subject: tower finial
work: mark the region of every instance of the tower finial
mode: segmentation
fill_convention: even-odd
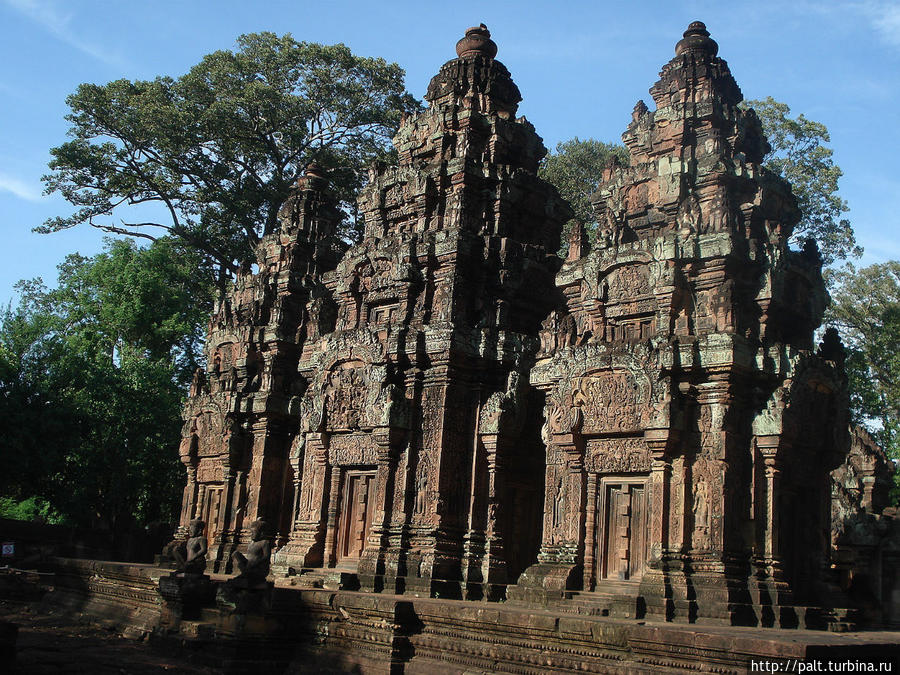
[[[465,36],[458,41],[456,45],[456,52],[459,58],[470,56],[482,55],[493,59],[497,53],[497,46],[495,42],[490,39],[490,32],[485,24],[481,23],[479,26],[468,28],[465,33]]]
[[[321,189],[327,185],[326,175],[321,166],[313,159],[307,166],[303,175],[297,181],[298,187],[310,189]]]
[[[694,21],[689,25],[687,29],[683,34],[683,39],[678,42],[675,49],[676,57],[688,51],[700,52],[704,52],[714,57],[718,51],[718,45],[714,40],[710,38],[710,34],[703,22],[699,21]]]

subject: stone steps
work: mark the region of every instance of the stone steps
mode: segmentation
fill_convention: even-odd
[[[566,592],[564,602],[559,603],[558,608],[565,611],[587,616],[601,616],[617,618],[634,619],[644,618],[644,605],[636,584],[614,584],[591,592],[579,591]]]
[[[851,608],[838,608],[830,609],[814,606],[760,604],[747,608],[759,618],[760,626],[789,629],[822,630],[833,632],[850,632],[860,629],[861,611]],[[581,591],[570,591],[566,592],[564,601],[554,604],[554,609],[585,616],[637,619],[644,618],[644,603],[636,588],[624,586],[618,590],[611,588],[589,592]]]
[[[207,620],[181,620],[178,627],[178,636],[184,638],[194,640],[211,640],[215,637],[216,629],[216,622],[215,618],[211,621]]]

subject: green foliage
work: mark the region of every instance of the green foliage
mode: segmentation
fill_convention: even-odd
[[[0,416],[6,427],[0,461],[0,494],[17,501],[35,497],[75,525],[117,525],[135,519],[146,522],[172,517],[177,509],[182,470],[176,453],[180,434],[180,411],[186,383],[200,359],[196,336],[210,308],[211,289],[199,253],[166,237],[143,249],[128,241],[107,241],[105,251],[90,259],[73,253],[60,265],[59,287],[49,291],[40,280],[19,283],[20,303],[0,316]]]
[[[0,517],[14,520],[35,521],[51,524],[66,524],[66,519],[62,516],[45,500],[33,496],[20,501],[6,497],[0,497]]]
[[[838,195],[838,183],[843,171],[833,162],[833,150],[825,145],[830,142],[830,134],[824,124],[807,119],[803,114],[792,119],[790,107],[767,96],[767,99],[746,101],[744,105],[756,111],[772,149],[765,159],[765,166],[790,182],[802,213],[802,218],[791,237],[796,246],[808,239],[815,240],[825,263],[829,264],[837,260],[860,256],[863,250],[857,245],[850,221],[842,216],[848,211],[847,203]]]
[[[589,233],[593,235],[596,229],[596,219],[589,199],[601,182],[604,169],[615,163],[627,164],[629,160],[627,149],[623,145],[606,143],[593,139],[582,140],[577,137],[557,144],[555,152],[545,158],[539,170],[540,177],[554,185],[570,204],[575,212],[575,219],[585,224]]]
[[[154,239],[162,230],[199,251],[219,266],[221,273],[234,272],[241,261],[252,258],[253,245],[276,226],[276,212],[309,162],[316,159],[327,171],[348,212],[347,236],[355,236],[355,197],[362,183],[365,165],[390,153],[389,141],[398,126],[402,112],[417,109],[419,104],[404,90],[404,70],[379,58],[357,58],[343,45],[326,46],[295,41],[291,36],[259,33],[238,37],[238,51],[214,51],[180,78],[159,77],[152,81],[118,80],[105,85],[83,84],[68,99],[71,140],[52,150],[51,173],[44,177],[47,193],[58,192],[78,209],[70,216],[52,218],[37,230],[49,232],[87,223],[109,232]],[[113,223],[109,217],[125,206],[154,203],[162,216],[151,222]]]
[[[832,302],[825,319],[838,329],[847,348],[848,358],[846,363],[851,393],[851,413],[855,421],[869,426],[875,437],[893,458],[900,460],[900,261],[890,261],[856,270],[851,264],[833,274]]]
[[[203,257],[195,250],[172,238],[161,238],[148,247],[139,248],[130,240],[106,240],[106,250],[90,260],[74,253],[60,265],[59,288],[50,296],[55,313],[64,318],[70,341],[88,341],[79,347],[82,352],[92,350],[101,360],[128,362],[138,358],[164,361],[170,359],[179,383],[187,385],[199,363],[201,336],[211,309],[210,275]]]

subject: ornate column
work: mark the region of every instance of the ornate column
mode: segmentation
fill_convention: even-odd
[[[689,479],[686,461],[683,454],[672,458],[670,466],[668,496],[669,494],[669,510],[668,543],[667,547],[670,557],[676,557],[684,552],[687,539],[687,534],[685,528],[688,520],[686,516],[685,507],[687,500],[686,492],[688,488]]]
[[[598,480],[597,475],[588,476],[586,495],[585,536],[584,571],[583,590],[588,591],[593,590],[596,582],[595,568],[596,562],[594,553],[596,546],[595,534],[597,529],[597,494]]]
[[[219,521],[222,525],[222,529],[216,538],[217,549],[211,557],[215,562],[216,571],[220,570],[221,561],[227,561],[231,558],[228,543],[232,544],[230,548],[233,551],[236,545],[233,534],[232,525],[234,518],[235,504],[233,504],[235,489],[235,474],[230,464],[226,464],[223,472],[224,492],[220,505]]]
[[[189,462],[186,466],[187,481],[184,490],[183,505],[179,528],[177,536],[186,535],[189,523],[195,516],[197,497],[197,485],[196,480],[197,466]]]
[[[725,364],[717,370],[711,369],[708,381],[697,385],[698,429],[700,433],[700,445],[690,459],[692,510],[687,515],[694,526],[686,528],[690,534],[690,553],[694,567],[709,573],[744,577],[749,564],[750,488],[752,465],[749,449],[753,436],[741,411],[750,408],[751,402],[746,399],[752,383],[734,376]]]
[[[463,540],[463,547],[461,564],[465,598],[475,600],[483,598],[482,584],[483,580],[482,563],[484,559],[485,532],[488,508],[485,453],[487,444],[496,445],[496,434],[481,434],[476,427],[473,437],[472,456],[470,466],[470,480],[467,498],[468,506],[468,520]]]
[[[304,462],[304,437],[300,433],[292,445],[291,452],[289,459],[291,469],[293,474],[292,478],[293,492],[293,501],[291,509],[291,521],[290,528],[291,538],[298,527],[300,515],[301,493],[301,481]]]
[[[583,449],[580,437],[576,439],[575,434],[570,434],[570,443],[566,447],[568,492],[566,502],[565,525],[565,542],[561,557],[562,561],[575,565],[583,564],[583,543],[580,536],[584,529],[585,509],[586,478]]]
[[[584,580],[579,568],[584,562],[584,550],[579,538],[584,527],[586,486],[583,451],[580,434],[567,432],[548,434],[544,519],[544,536],[537,563],[524,571],[516,586],[508,588],[508,599],[544,602],[562,598],[567,590],[579,587]],[[572,429],[580,420],[580,409],[574,409]]]
[[[781,435],[756,436],[756,444],[764,463],[765,486],[764,507],[765,524],[762,533],[762,539],[760,549],[761,556],[757,564],[768,577],[775,579],[781,579],[782,565],[779,548],[779,503],[783,439]]]
[[[198,485],[195,502],[192,511],[192,518],[202,518],[202,511],[205,498],[206,489],[206,485],[202,483]]]
[[[477,460],[473,467],[472,492],[470,499],[470,523],[465,539],[465,549],[463,561],[464,579],[466,583],[466,597],[470,599],[498,599],[502,597],[508,580],[507,575],[502,531],[500,525],[503,506],[501,497],[503,481],[502,468],[498,446],[500,435],[495,432],[479,434],[476,443]]]
[[[380,592],[384,588],[385,554],[389,547],[388,537],[390,526],[398,451],[401,440],[399,432],[388,427],[375,428],[372,434],[376,447],[375,499],[373,518],[364,550],[357,567],[361,587],[365,590]],[[396,577],[396,564],[393,577]]]
[[[670,490],[672,467],[670,451],[677,434],[666,428],[664,429],[647,429],[644,433],[644,439],[650,449],[651,465],[649,484],[649,501],[650,511],[648,547],[650,563],[662,561],[669,550],[669,515],[672,508]]]
[[[335,545],[338,526],[338,518],[340,507],[340,497],[341,469],[338,465],[331,468],[330,484],[330,488],[327,507],[327,516],[324,545],[324,562],[326,567],[333,567],[336,563],[336,554]]]
[[[557,433],[552,436],[551,446],[561,461],[551,463],[549,459],[552,450],[548,447],[548,483],[545,495],[545,523],[544,540],[539,557],[539,561],[577,564],[579,544],[579,533],[582,527],[585,508],[583,497],[585,489],[583,458],[574,433]]]
[[[643,436],[650,452],[649,500],[648,547],[649,556],[648,567],[641,579],[640,592],[644,599],[647,616],[659,620],[669,620],[675,615],[689,616],[688,585],[679,556],[682,538],[676,533],[677,544],[674,548],[670,530],[673,511],[679,510],[682,517],[686,507],[684,503],[672,503],[673,462],[672,457],[679,436],[677,431],[667,428],[646,429]],[[681,461],[682,475],[684,470]]]
[[[264,420],[257,420],[252,426],[252,446],[248,479],[251,488],[248,494],[248,501],[245,508],[248,521],[251,522],[259,518],[264,518],[268,515],[264,512],[265,498],[263,487],[263,476],[266,450],[270,431],[267,424]],[[271,522],[270,527],[274,528],[276,524]]]
[[[303,450],[298,449],[299,441],[295,442],[290,461],[295,473],[293,480],[295,492],[291,529],[289,540],[276,556],[276,564],[289,573],[289,568],[318,567],[324,564],[323,545],[326,523],[325,499],[328,486],[327,450],[324,445],[322,433],[306,432]]]
[[[238,469],[235,473],[234,507],[231,511],[231,519],[229,524],[229,528],[232,532],[236,543],[239,536],[242,523],[245,513],[246,506],[245,502],[246,472]]]

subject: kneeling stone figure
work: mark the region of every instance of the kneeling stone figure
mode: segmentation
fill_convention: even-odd
[[[239,573],[235,580],[245,581],[250,584],[264,583],[269,573],[270,567],[271,543],[267,536],[265,521],[260,519],[253,522],[250,527],[250,533],[252,541],[248,548],[246,555],[236,550],[232,555],[232,559]]]

